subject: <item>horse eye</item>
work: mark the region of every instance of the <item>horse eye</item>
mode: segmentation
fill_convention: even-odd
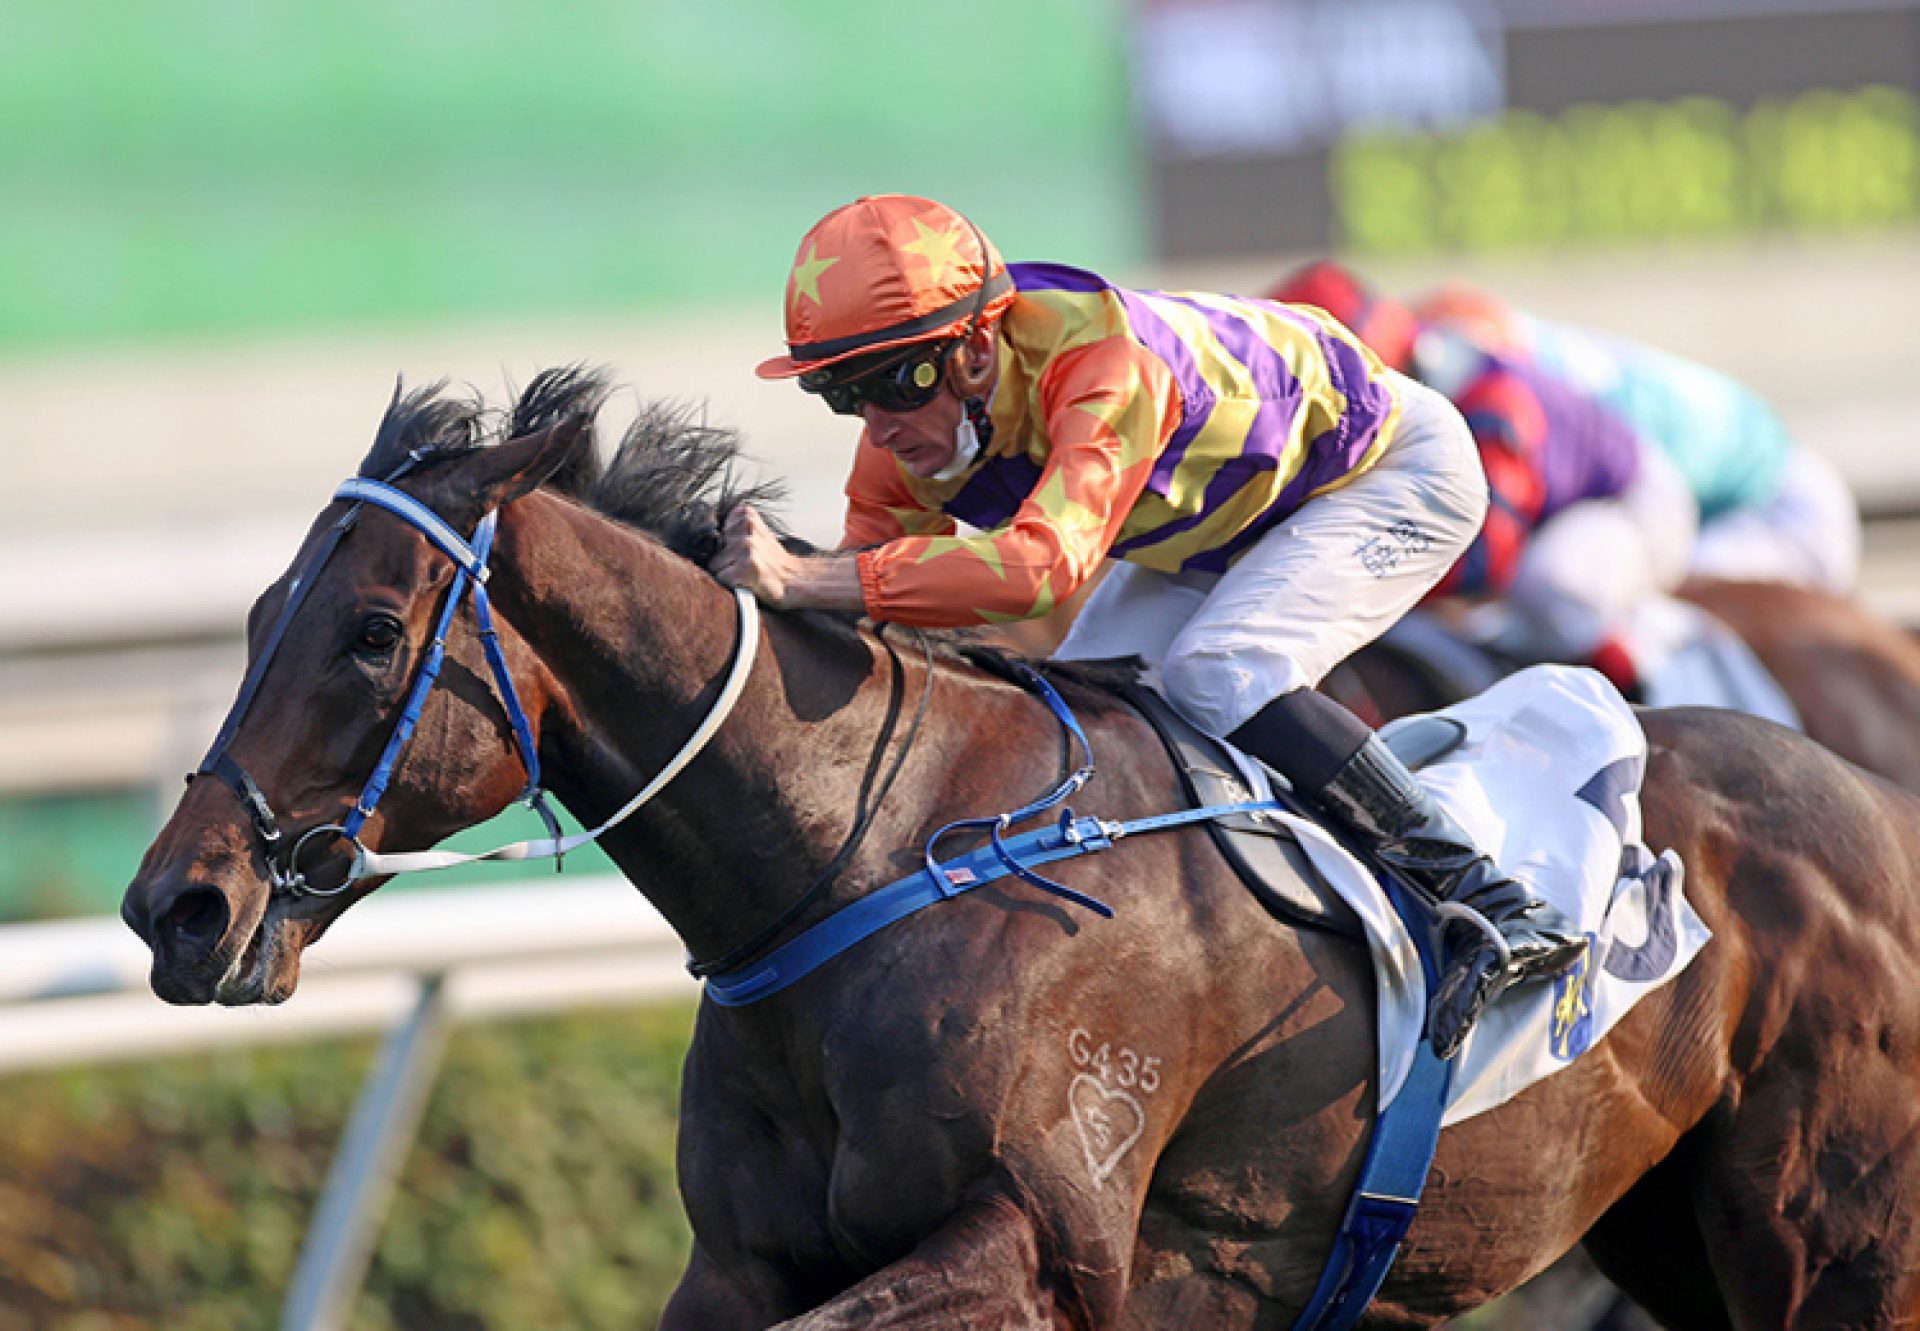
[[[355,651],[367,654],[382,655],[391,652],[401,637],[402,626],[394,616],[384,613],[372,613],[362,621],[354,647]]]

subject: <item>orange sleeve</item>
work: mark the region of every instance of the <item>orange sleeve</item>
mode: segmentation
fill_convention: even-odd
[[[1181,404],[1170,370],[1159,359],[1126,337],[1116,336],[1070,350],[1056,358],[1040,377],[1039,397],[1049,451],[1033,489],[1006,525],[978,536],[906,535],[858,555],[858,569],[865,605],[872,618],[923,627],[944,627],[1027,619],[1046,614],[1090,576],[1107,555],[1181,417]]]

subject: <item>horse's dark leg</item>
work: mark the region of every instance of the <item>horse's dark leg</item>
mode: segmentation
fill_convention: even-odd
[[[1733,1327],[1689,1198],[1686,1177],[1693,1149],[1684,1141],[1671,1157],[1655,1168],[1601,1218],[1585,1239],[1585,1247],[1599,1269],[1669,1331],[1729,1331]]]
[[[1044,1331],[1101,1324],[1081,1301],[1088,1289],[1088,1272],[1073,1272],[1074,1294],[1043,1268],[1039,1240],[1031,1219],[1009,1199],[996,1197],[967,1204],[911,1252],[810,1313],[779,1324],[777,1331],[826,1331],[940,1327],[945,1331]],[[1119,1301],[1121,1272],[1114,1272],[1111,1282],[1111,1303]]]
[[[659,1324],[660,1331],[755,1331],[766,1326],[773,1315],[740,1282],[728,1279],[696,1243],[686,1271],[670,1297]]]

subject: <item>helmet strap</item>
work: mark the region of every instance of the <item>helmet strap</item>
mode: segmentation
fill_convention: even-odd
[[[978,440],[978,446],[983,448],[991,443],[994,429],[986,401],[981,396],[968,396],[963,400],[964,424]]]
[[[950,357],[945,368],[953,387],[962,399],[963,414],[955,429],[956,452],[950,462],[930,479],[947,482],[961,476],[990,444],[994,430],[986,399],[991,390],[996,364],[993,341],[985,358],[976,365],[973,338],[982,329],[991,277],[991,253],[983,233],[968,219],[981,254],[983,277],[968,323],[960,336],[959,354]]]

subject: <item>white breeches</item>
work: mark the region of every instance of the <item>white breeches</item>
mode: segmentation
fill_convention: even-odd
[[[1385,631],[1433,587],[1470,544],[1485,518],[1488,487],[1464,419],[1445,398],[1405,377],[1395,376],[1404,409],[1396,438],[1369,471],[1337,490],[1315,496],[1273,527],[1223,574],[1167,574],[1124,562],[1110,569],[1055,654],[1060,659],[1092,659],[1136,655],[1157,668],[1163,692],[1195,725],[1216,736],[1229,734],[1277,696],[1318,683],[1334,666]]]
[[[1704,524],[1693,554],[1691,572],[1698,576],[1742,580],[1786,582],[1842,594],[1853,590],[1860,562],[1861,530],[1857,503],[1842,475],[1826,458],[1802,446],[1792,453],[1775,495],[1764,504],[1724,514]]]
[[[1580,661],[1621,628],[1636,606],[1653,594],[1672,590],[1685,578],[1698,527],[1697,507],[1685,478],[1662,452],[1646,449],[1630,488],[1617,497],[1570,505],[1540,527],[1529,541],[1507,598],[1507,631],[1517,636],[1509,645],[1539,659]]]

